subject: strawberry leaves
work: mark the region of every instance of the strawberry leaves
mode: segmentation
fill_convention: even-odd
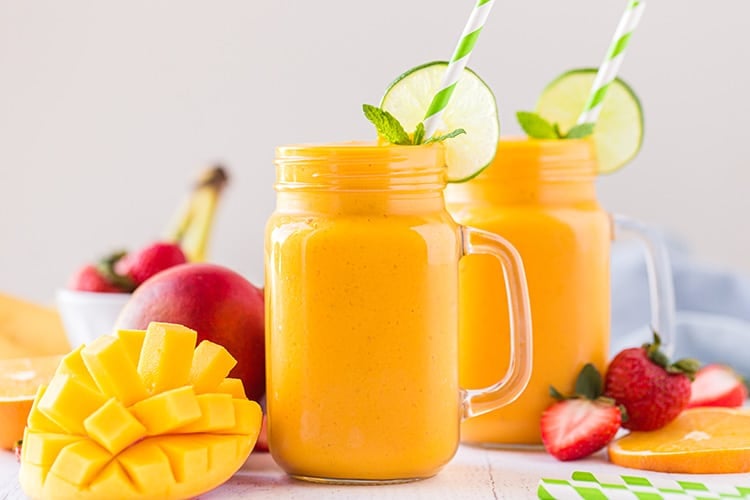
[[[692,358],[687,358],[681,359],[673,363],[671,363],[668,357],[660,350],[661,344],[661,339],[657,332],[653,331],[653,342],[643,344],[643,349],[645,349],[648,357],[654,363],[663,368],[669,373],[680,373],[684,374],[692,381],[700,367],[700,362]]]
[[[566,396],[561,393],[553,386],[549,386],[549,395],[558,401],[563,401],[573,399],[581,399],[593,401],[615,406],[619,409],[622,417],[622,422],[627,421],[627,412],[624,406],[617,404],[613,398],[604,395],[604,380],[601,374],[592,363],[586,363],[580,372],[576,380],[574,390],[574,394],[570,396]]]
[[[126,251],[117,251],[101,259],[97,264],[97,269],[104,279],[122,291],[128,293],[134,291],[137,285],[130,277],[118,273],[115,269],[116,263],[122,259],[127,253]]]
[[[552,386],[549,395],[558,400],[544,411],[540,420],[540,433],[546,450],[553,456],[560,460],[573,460],[587,456],[603,448],[614,438],[622,423],[624,415],[622,407],[616,406],[613,399],[602,396],[603,386],[602,376],[593,364],[588,363],[582,369],[575,383],[575,393],[567,398]]]
[[[592,400],[596,400],[603,396],[603,379],[601,374],[592,363],[588,363],[584,365],[575,382],[574,394],[570,396],[564,396],[558,390],[552,386],[549,387],[550,396],[558,400],[573,399],[580,398]]]
[[[602,377],[598,370],[591,363],[587,363],[581,371],[576,381],[575,388],[575,393],[580,396],[593,400],[599,398],[603,392],[603,382]]]

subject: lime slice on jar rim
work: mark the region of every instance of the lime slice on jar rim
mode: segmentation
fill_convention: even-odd
[[[494,94],[486,83],[473,71],[466,68],[458,82],[452,95],[441,117],[441,122],[435,133],[436,136],[449,133],[459,128],[464,129],[466,133],[443,141],[448,182],[464,182],[476,176],[491,163],[495,156],[500,130],[497,106]],[[381,101],[380,107],[395,116],[406,130],[414,130],[423,119],[435,94],[439,91],[448,63],[443,61],[437,61],[418,66],[407,71],[390,84]]]
[[[593,139],[596,146],[598,162],[598,170],[600,174],[612,173],[632,161],[641,148],[644,132],[643,110],[639,100],[632,88],[620,78],[616,78],[610,84],[603,102],[600,114],[594,126]],[[585,105],[597,72],[596,68],[575,69],[564,73],[546,86],[537,103],[535,111],[551,123],[557,123],[563,131],[568,130],[575,125]]]

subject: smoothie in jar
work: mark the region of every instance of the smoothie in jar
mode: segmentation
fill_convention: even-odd
[[[475,178],[465,183],[447,185],[446,197],[449,210],[457,222],[474,226],[503,236],[520,252],[526,270],[534,332],[533,369],[528,386],[516,401],[500,409],[462,423],[462,441],[486,445],[541,445],[539,420],[543,411],[555,401],[548,394],[551,385],[564,394],[571,393],[577,376],[584,364],[592,362],[602,373],[606,365],[609,342],[609,268],[611,229],[609,216],[597,202],[594,182],[597,172],[593,143],[589,140],[542,140],[511,138],[500,140],[495,161]],[[460,268],[460,379],[462,387],[482,387],[504,372],[508,366],[507,315],[505,292],[502,283],[486,278],[500,271],[495,260],[474,254],[462,260]]]
[[[267,252],[268,335],[267,346],[271,453],[291,475],[380,480],[432,476],[453,456],[458,442],[460,414],[458,404],[456,263],[459,257],[458,229],[442,206],[440,146],[416,148],[359,146],[351,144],[279,149],[277,164],[278,209],[268,224]],[[315,162],[323,157],[333,158],[325,167]],[[399,178],[387,180],[395,170]]]

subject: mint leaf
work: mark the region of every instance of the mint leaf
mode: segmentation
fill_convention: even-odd
[[[595,124],[589,123],[578,124],[574,126],[565,134],[562,133],[558,123],[551,123],[536,113],[531,112],[519,111],[516,115],[520,125],[529,137],[539,139],[575,139],[587,137],[593,133]]]
[[[405,145],[411,144],[411,140],[401,124],[395,117],[388,112],[380,108],[367,104],[363,104],[363,111],[365,116],[376,128],[378,134],[384,137],[392,144]]]
[[[452,131],[452,132],[442,135],[432,137],[423,142],[426,144],[437,142],[441,142],[448,139],[453,138],[462,134],[465,134],[466,132],[464,129],[460,128]]]
[[[594,123],[583,123],[573,126],[563,137],[566,139],[574,139],[583,138],[588,136],[592,134],[594,130]]]
[[[539,139],[556,139],[560,138],[559,129],[536,113],[531,112],[519,111],[516,115],[519,123],[524,131],[529,137]]]
[[[426,144],[443,141],[466,133],[464,129],[460,128],[446,134],[431,137],[425,140],[425,130],[424,123],[420,122],[417,126],[411,139],[397,119],[387,111],[372,105],[363,104],[362,108],[365,116],[376,128],[378,134],[393,144],[402,145],[415,145]]]
[[[556,121],[553,125],[554,131],[558,138],[559,137],[563,137],[564,135],[561,131],[558,123]]]
[[[413,134],[412,141],[413,144],[418,145],[422,144],[424,140],[425,130],[424,123],[420,122],[417,126]]]

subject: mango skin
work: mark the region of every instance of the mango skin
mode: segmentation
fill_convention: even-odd
[[[265,392],[265,305],[263,292],[238,273],[223,266],[207,263],[188,263],[169,268],[150,279],[137,288],[117,319],[116,328],[125,329],[145,329],[150,321],[159,321],[183,324],[198,333],[198,342],[208,340],[223,346],[237,362],[230,373],[231,377],[242,379],[248,399],[260,401]]]

